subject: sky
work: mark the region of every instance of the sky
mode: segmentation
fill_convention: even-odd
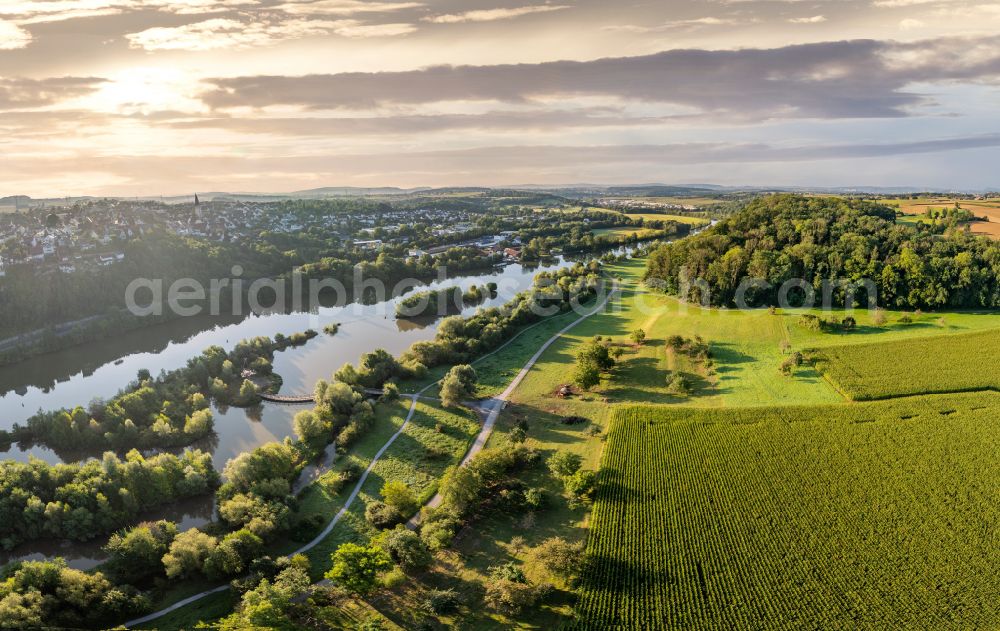
[[[284,192],[327,186],[498,186],[575,184],[702,183],[736,186],[892,186],[945,189],[1000,189],[1000,1],[976,0],[548,0],[0,0],[0,196],[175,195],[201,191]]]

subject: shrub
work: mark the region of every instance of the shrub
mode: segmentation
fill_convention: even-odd
[[[458,593],[452,589],[433,589],[429,591],[427,596],[423,603],[423,607],[427,612],[439,615],[450,613],[456,610],[460,603]]]
[[[303,517],[296,521],[291,530],[290,536],[294,541],[301,542],[307,542],[313,539],[326,524],[326,519],[322,514],[316,513]]]
[[[380,579],[381,586],[387,589],[393,589],[407,583],[407,577],[404,571],[400,568],[396,567],[391,569],[383,574]]]
[[[582,465],[582,457],[578,454],[565,451],[560,451],[551,456],[547,462],[548,467],[552,474],[561,478],[571,476],[577,472]]]
[[[440,550],[449,546],[459,526],[459,520],[456,514],[445,508],[426,511],[420,530],[420,537],[430,550]]]
[[[387,554],[379,547],[366,547],[351,543],[344,543],[331,555],[332,567],[325,575],[326,578],[350,591],[363,595],[369,593],[377,586],[379,574],[391,568],[391,561]]]
[[[367,504],[365,511],[365,518],[374,527],[380,529],[390,528],[404,521],[404,516],[394,507],[380,501],[373,501]]]
[[[592,500],[597,484],[597,476],[594,471],[586,470],[580,470],[568,478],[564,478],[564,483],[567,491],[574,500],[588,502]]]
[[[534,559],[549,572],[564,579],[569,579],[579,574],[582,568],[584,556],[584,547],[582,543],[570,543],[560,537],[553,537],[542,542],[533,552]]]
[[[381,492],[384,501],[403,515],[410,515],[416,512],[419,507],[418,501],[412,490],[404,483],[400,481],[390,480],[383,485]]]
[[[676,396],[686,397],[691,394],[693,388],[692,384],[688,378],[679,372],[673,371],[666,377],[667,389],[667,393]]]
[[[537,602],[538,595],[534,587],[529,583],[521,570],[513,562],[492,567],[485,585],[486,593],[484,599],[489,606],[497,610],[512,614],[517,614]]]
[[[516,444],[520,444],[526,441],[527,436],[526,432],[523,428],[517,427],[513,427],[507,434],[507,440],[511,443]]]
[[[390,557],[397,564],[409,571],[426,569],[432,562],[433,558],[428,547],[417,534],[401,525],[392,530],[385,531],[378,536],[375,541]]]
[[[103,549],[109,554],[108,566],[121,581],[128,582],[136,581],[155,574],[162,574],[163,570],[162,558],[167,552],[178,531],[174,523],[167,521],[160,521],[153,523],[145,523],[130,529],[112,535]]]
[[[170,545],[169,551],[162,559],[168,578],[188,577],[203,571],[206,560],[217,545],[217,539],[196,529],[192,529],[178,534]]]
[[[524,493],[524,500],[525,506],[532,510],[538,510],[544,508],[547,503],[547,497],[542,489],[536,488],[529,488]]]
[[[472,398],[475,392],[477,377],[475,370],[468,364],[455,366],[451,368],[442,381],[440,391],[442,403],[447,407],[453,407],[457,405],[464,399]]]
[[[393,402],[399,400],[400,394],[398,385],[392,382],[387,382],[383,388],[383,393],[380,398],[384,402]]]
[[[818,316],[811,314],[803,314],[798,321],[799,325],[808,330],[815,331],[820,331],[822,328],[822,321]]]

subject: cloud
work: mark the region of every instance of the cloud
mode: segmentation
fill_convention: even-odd
[[[437,66],[415,71],[284,76],[255,76],[209,79],[202,99],[212,108],[293,105],[315,110],[362,109],[394,104],[413,105],[451,101],[544,102],[558,99],[589,97],[675,105],[716,117],[761,120],[771,118],[867,118],[908,116],[914,107],[927,103],[925,96],[904,90],[914,83],[987,80],[1000,76],[1000,41],[995,38],[970,39],[954,38],[903,44],[862,40],[797,45],[774,49],[706,50],[674,50],[638,57],[484,66]]]
[[[81,171],[104,174],[115,181],[138,186],[140,191],[197,189],[197,182],[209,182],[214,190],[224,189],[232,183],[252,181],[259,191],[270,186],[288,190],[288,182],[308,180],[323,184],[361,179],[396,184],[414,179],[451,184],[462,182],[481,185],[502,185],[532,177],[565,182],[575,174],[586,173],[609,179],[635,181],[635,173],[656,173],[697,165],[703,177],[726,178],[735,165],[792,164],[825,161],[874,159],[1000,147],[1000,134],[981,135],[879,144],[858,143],[779,145],[767,143],[704,142],[636,145],[507,145],[438,151],[334,154],[294,153],[259,155],[213,155],[204,151],[184,157],[153,155],[107,155],[35,158],[12,160],[8,176],[13,181],[43,173],[61,173],[73,178]],[[788,173],[788,165],[766,171],[771,178],[784,178]],[[810,167],[810,181],[825,173],[821,167]]]
[[[185,15],[211,13],[255,6],[259,0],[39,0],[0,0],[0,15],[21,24],[32,24],[63,21],[73,19],[121,14],[128,11],[149,10],[156,10],[168,13]]]
[[[331,34],[354,38],[398,36],[412,32],[416,28],[409,24],[365,24],[352,19],[336,20],[283,19],[245,20],[217,18],[176,27],[155,27],[136,33],[125,35],[131,46],[149,51],[172,50],[202,51],[224,49],[242,49],[272,45],[282,41]]]
[[[826,22],[827,18],[823,15],[818,15],[810,17],[804,17],[792,18],[788,20],[790,23],[801,24],[816,24]]]
[[[415,2],[389,2],[353,0],[317,0],[312,2],[304,1],[292,1],[277,5],[274,9],[293,15],[306,15],[310,16],[327,15],[347,16],[362,13],[376,13],[400,11],[406,9],[423,7],[423,3]]]
[[[701,18],[674,20],[650,26],[640,25],[610,25],[602,27],[602,30],[614,32],[641,33],[655,33],[676,30],[695,30],[703,27],[732,25],[737,24],[737,20],[710,16]]]
[[[900,21],[899,26],[900,29],[906,31],[918,29],[925,27],[926,23],[920,20],[912,18],[907,18]]]
[[[363,13],[381,13],[421,7],[423,3],[350,0],[320,0],[310,1],[290,0],[273,7],[260,7],[260,0],[4,0],[0,0],[0,17],[22,25],[62,21],[81,18],[115,15],[136,11],[154,10],[175,15],[194,15],[253,9],[296,16],[331,16],[346,17]]]
[[[873,0],[872,5],[879,8],[899,8],[923,5],[935,3],[940,3],[948,0]]]
[[[643,116],[623,116],[620,112],[606,108],[582,108],[572,110],[492,111],[481,114],[438,114],[349,117],[246,117],[231,116],[202,118],[186,116],[179,116],[165,124],[178,129],[220,129],[242,133],[313,137],[335,136],[339,137],[356,136],[407,135],[456,130],[503,131],[530,131],[543,132],[576,128],[621,128],[654,125],[686,120],[686,116],[647,117]]]
[[[405,35],[416,31],[418,29],[413,24],[405,23],[365,24],[352,20],[344,20],[331,28],[331,32],[344,37],[359,38],[391,37]]]
[[[892,143],[816,144],[789,146],[760,143],[701,142],[639,145],[599,145],[581,146],[559,145],[498,146],[467,149],[421,152],[398,157],[405,161],[418,159],[442,169],[459,168],[471,161],[486,161],[500,168],[507,166],[542,167],[549,164],[568,166],[589,164],[632,163],[659,164],[717,164],[751,162],[794,162],[808,160],[858,159],[1000,147],[1000,134],[979,135]],[[343,156],[329,159],[351,161],[356,167],[370,168],[387,155],[365,155]]]
[[[483,22],[510,19],[532,14],[552,12],[571,8],[566,5],[536,5],[511,8],[501,8],[481,10],[472,10],[460,13],[440,15],[424,18],[428,22],[443,24],[471,22]]]
[[[26,47],[31,41],[32,37],[30,33],[19,26],[13,23],[4,20],[0,20],[0,50],[13,50]]]
[[[49,106],[60,102],[92,93],[105,83],[105,79],[90,77],[70,77],[52,78],[40,80],[19,78],[6,78],[0,77],[0,110],[8,110],[18,108],[28,108]]]

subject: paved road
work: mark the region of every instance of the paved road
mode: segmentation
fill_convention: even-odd
[[[462,467],[482,449],[491,434],[496,421],[510,396],[544,352],[560,337],[578,324],[601,310],[618,290],[617,282],[614,287],[595,308],[575,320],[548,339],[529,360],[501,394],[488,400],[482,407],[491,406],[490,411],[477,438],[461,463]],[[303,553],[313,548],[329,535],[350,508],[376,464],[385,452],[405,430],[415,413],[418,401],[424,393],[432,388],[438,382],[434,382],[424,387],[414,394],[404,396],[412,401],[403,423],[374,456],[342,507],[324,529],[311,541],[287,556]],[[145,624],[211,595],[225,591],[230,588],[227,584],[191,596],[163,609],[125,623],[124,627],[132,627]],[[477,363],[500,351],[530,329],[547,321],[547,319],[526,328],[492,352],[480,358],[472,363]],[[441,502],[440,496],[436,495],[427,505],[435,506]]]

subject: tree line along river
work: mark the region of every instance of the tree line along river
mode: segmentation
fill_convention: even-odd
[[[356,362],[362,354],[380,347],[397,356],[417,341],[434,338],[440,319],[414,321],[395,318],[395,306],[403,295],[374,304],[320,307],[316,313],[298,312],[242,317],[196,316],[159,324],[111,338],[78,346],[0,368],[0,428],[8,429],[39,411],[86,405],[94,398],[111,398],[146,368],[153,375],[180,367],[210,345],[231,349],[241,339],[302,331],[309,328],[319,331],[329,323],[341,323],[334,336],[322,334],[302,346],[275,353],[274,371],[283,378],[282,394],[310,393],[318,379],[326,379],[343,364]],[[213,406],[214,434],[191,446],[212,453],[215,468],[221,471],[230,458],[268,442],[279,441],[293,434],[292,419],[303,406],[265,402],[252,409]],[[427,289],[497,283],[498,292],[479,304],[464,307],[460,315],[469,315],[480,308],[500,305],[531,286],[537,272],[569,266],[576,261],[560,257],[539,266],[509,265],[479,274],[462,275],[426,284]],[[0,565],[11,561],[62,556],[72,568],[88,569],[103,561],[103,537],[90,542],[48,541],[32,542],[0,555]],[[166,506],[145,518],[172,520],[183,530],[208,523],[214,514],[212,494]],[[58,453],[42,445],[22,447],[14,443],[0,458],[27,461],[30,456],[54,463],[78,460],[79,455]]]

